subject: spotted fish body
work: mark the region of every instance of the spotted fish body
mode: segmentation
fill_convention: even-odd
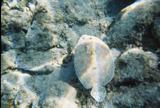
[[[101,102],[105,99],[106,91],[104,87],[108,82],[110,82],[114,75],[114,61],[111,52],[109,48],[104,42],[97,38],[93,36],[85,35],[83,35],[79,40],[75,48],[74,61],[74,65],[76,72],[76,74],[83,86],[87,89],[91,89],[91,95],[97,102]]]

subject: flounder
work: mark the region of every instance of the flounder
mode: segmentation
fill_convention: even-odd
[[[114,60],[112,56],[112,54],[109,48],[104,42],[97,38],[93,36],[86,35],[82,35],[84,36],[81,36],[74,50],[74,65],[76,73],[77,76],[80,81],[84,87],[84,88],[89,89],[91,89],[90,95],[98,102],[102,102],[105,98],[106,94],[106,91],[104,87],[108,82],[110,82],[114,75]]]

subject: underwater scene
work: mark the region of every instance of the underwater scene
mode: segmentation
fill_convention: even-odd
[[[1,3],[1,108],[160,108],[160,0],[3,0]]]

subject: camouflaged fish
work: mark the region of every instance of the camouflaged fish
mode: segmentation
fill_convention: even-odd
[[[104,42],[97,38],[93,36],[86,35],[82,35],[84,36],[81,36],[74,50],[74,65],[76,72],[76,74],[78,78],[82,84],[86,89],[91,89],[90,95],[98,102],[102,102],[105,98],[106,94],[106,91],[104,86],[109,82],[110,82],[114,75],[114,60],[112,56],[112,54],[109,48]]]

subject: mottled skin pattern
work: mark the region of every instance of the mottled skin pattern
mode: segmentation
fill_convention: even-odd
[[[75,48],[74,64],[77,76],[82,84],[86,89],[94,88],[97,92],[101,91],[98,89],[101,88],[105,86],[113,77],[114,73],[114,63],[112,55],[108,46],[99,39],[95,37],[86,35],[84,35],[79,39],[78,43]]]

